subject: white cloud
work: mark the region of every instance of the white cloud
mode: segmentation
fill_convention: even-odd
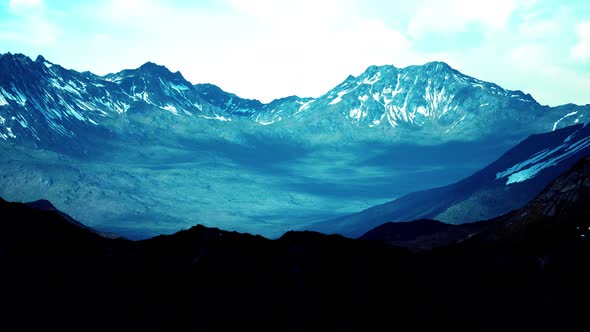
[[[517,32],[519,37],[523,39],[530,40],[546,40],[549,35],[553,35],[561,33],[560,20],[554,19],[549,19],[545,20],[526,21],[519,25]]]
[[[367,19],[358,15],[357,3],[350,1],[272,1],[260,0],[252,2],[248,1],[230,0],[229,3],[236,12],[250,15],[265,33],[245,37],[248,41],[238,54],[225,54],[224,59],[231,75],[239,75],[252,84],[245,86],[238,80],[227,78],[227,89],[241,89],[245,95],[251,97],[260,97],[260,91],[266,92],[265,100],[293,94],[304,96],[316,96],[329,90],[350,74],[359,74],[372,64],[412,64],[420,58],[411,51],[411,45],[404,34],[390,28],[381,20]],[[256,62],[259,66],[251,66]]]
[[[343,14],[347,14],[354,9],[354,2],[349,0],[326,0],[322,1],[310,0],[300,0],[298,1],[290,0],[227,0],[228,5],[238,12],[247,14],[262,19],[272,21],[278,23],[283,23],[286,21],[299,21],[299,23],[316,22],[320,20],[332,20]]]
[[[482,24],[489,28],[495,29],[499,29],[504,27],[513,12],[519,5],[518,1],[514,0],[481,1],[465,0],[452,0],[444,1],[428,0],[421,3],[414,18],[410,22],[408,29],[409,34],[416,38],[423,37],[430,33],[450,33],[460,31],[466,29],[469,24],[476,23]]]
[[[13,20],[2,26],[3,31],[0,32],[0,39],[11,41],[19,41],[31,45],[39,46],[54,43],[61,34],[61,30],[57,26],[48,19],[46,6],[44,0],[10,0],[8,4],[9,11]]]
[[[31,17],[28,22],[28,26],[23,32],[25,33],[29,43],[36,45],[44,45],[54,43],[58,39],[62,32],[57,26],[42,17]]]
[[[576,29],[578,40],[577,44],[570,50],[570,56],[576,61],[583,63],[590,62],[590,22],[584,22],[577,24]]]
[[[13,10],[27,9],[29,10],[36,7],[41,7],[45,4],[43,0],[10,0],[9,3],[9,7]]]
[[[103,0],[82,3],[33,0],[5,1],[9,20],[0,21],[0,39],[7,51],[33,50],[32,57],[41,52],[53,61],[78,70],[90,70],[100,74],[136,67],[147,61],[159,62],[174,71],[179,70],[192,83],[210,82],[243,97],[261,99],[265,101],[289,95],[318,96],[338,84],[349,74],[357,75],[370,65],[393,64],[401,67],[440,59],[469,75],[498,83],[506,88],[531,92],[541,103],[589,102],[577,87],[586,84],[587,73],[572,68],[590,58],[588,23],[575,26],[588,16],[589,5],[558,4],[540,0],[500,0],[496,1],[438,0],[389,1],[371,0],[219,0],[215,1]],[[561,74],[572,82],[559,79]],[[560,90],[552,82],[560,82]]]
[[[533,69],[541,67],[547,64],[550,60],[547,51],[546,46],[542,44],[538,43],[528,43],[530,44],[525,44],[514,47],[509,54],[509,60],[515,64],[520,68],[529,68]]]
[[[483,33],[479,35],[475,34],[477,41],[466,47],[468,41],[461,47],[462,40],[458,42],[459,48],[444,48],[438,53],[427,53],[426,55],[445,61],[464,73],[478,78],[496,83],[507,89],[520,90],[529,93],[542,104],[557,105],[571,102],[581,104],[590,102],[587,92],[583,92],[589,85],[590,78],[588,70],[575,65],[572,60],[575,53],[581,61],[587,49],[581,35],[586,36],[585,32],[578,32],[578,39],[572,32],[580,18],[588,17],[584,13],[584,7],[556,5],[549,2],[537,1],[515,3],[510,15],[504,14],[499,17],[507,17],[503,24],[492,26],[473,15],[464,15],[463,23],[455,23],[435,29],[434,25],[427,29],[422,30],[421,38],[428,42],[439,36],[436,32],[444,32],[451,36],[461,36],[461,32],[469,31],[473,27],[464,22],[477,22]],[[566,56],[575,42],[577,46],[571,57]],[[440,12],[444,17],[447,12]],[[417,13],[417,17],[424,14]]]
[[[249,1],[227,0],[214,10],[183,6],[155,0],[125,2],[113,0],[106,5],[88,8],[88,17],[96,16],[102,25],[110,27],[112,31],[99,31],[93,35],[110,35],[110,39],[101,39],[101,48],[130,50],[110,61],[103,59],[99,74],[120,69],[122,61],[125,67],[134,67],[148,60],[163,64],[172,70],[180,70],[187,79],[194,83],[211,82],[243,97],[261,99],[265,101],[290,95],[317,96],[332,88],[349,74],[359,74],[371,64],[413,64],[421,58],[411,50],[411,45],[404,34],[387,26],[382,20],[362,17],[359,13],[359,1],[345,0],[315,1],[311,0]]]

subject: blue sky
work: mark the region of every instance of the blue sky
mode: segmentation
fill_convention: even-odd
[[[0,5],[0,52],[23,53],[33,58],[41,54],[51,61],[76,70],[88,70],[100,74],[137,67],[149,60],[161,64],[174,71],[179,70],[192,83],[212,83],[239,96],[267,101],[288,95],[319,96],[339,83],[350,74],[357,75],[371,65],[392,64],[399,67],[436,60],[444,61],[466,74],[497,83],[505,88],[522,90],[532,94],[541,104],[590,103],[590,1],[497,0],[493,1],[445,0],[382,1],[374,0],[109,0],[72,1],[65,0],[1,0]]]

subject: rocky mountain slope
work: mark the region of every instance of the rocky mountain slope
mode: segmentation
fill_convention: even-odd
[[[492,221],[489,229],[470,240],[469,245],[475,245],[480,246],[484,244],[525,247],[532,249],[533,245],[553,246],[557,243],[581,241],[585,243],[590,235],[590,209],[587,204],[590,197],[590,157],[584,157],[567,172],[559,176],[529,203],[522,208]],[[549,243],[544,239],[552,239]]]
[[[530,202],[521,208],[494,219],[458,225],[449,224],[434,220],[419,220],[407,222],[389,222],[372,229],[359,238],[364,240],[377,241],[408,248],[415,251],[426,250],[451,244],[456,244],[460,247],[478,247],[490,245],[495,246],[517,246],[532,249],[534,245],[543,243],[547,245],[550,238],[554,241],[583,241],[590,236],[590,210],[586,204],[590,198],[590,157],[583,157],[570,170],[559,176],[547,186]]]
[[[323,222],[310,227],[319,231],[340,233],[352,237],[357,237],[374,227],[383,223],[393,221],[402,221],[429,218],[455,224],[493,218],[522,206],[537,195],[553,179],[576,163],[579,159],[590,153],[590,125],[577,125],[552,132],[531,136],[507,152],[496,161],[471,176],[451,185],[412,193],[385,204],[373,207],[355,214]]]

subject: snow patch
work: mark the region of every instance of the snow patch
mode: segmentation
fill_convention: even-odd
[[[309,108],[311,104],[312,103],[316,100],[314,99],[311,100],[307,102],[301,103],[301,105],[297,111],[293,114],[295,115]]]
[[[373,85],[374,84],[380,80],[381,74],[382,73],[378,72],[375,74],[370,78],[365,78],[362,83],[365,84]]]
[[[390,112],[388,112],[383,114],[386,114],[387,118],[387,119],[389,123],[392,127],[396,127],[397,125],[397,123],[393,117],[392,113]]]
[[[373,120],[373,122],[369,124],[370,129],[371,128],[377,126],[381,123],[381,120],[380,119],[377,119]]]
[[[76,88],[72,86],[74,82],[70,81],[62,84],[57,80],[51,77],[50,82],[51,86],[52,86],[60,90],[75,94],[76,95],[80,97],[82,97],[80,93]]]
[[[338,96],[332,100],[329,104],[330,105],[334,105],[342,101],[342,97],[352,90],[343,90],[345,91],[338,92]]]
[[[130,104],[122,103],[124,102],[119,102],[119,103],[115,105],[115,107],[116,111],[120,114],[124,113],[128,111],[131,105]]]
[[[12,90],[16,95],[17,96],[12,99],[22,106],[24,106],[27,100],[27,99],[21,91],[17,89],[13,83],[11,83],[12,89]]]
[[[427,110],[422,106],[419,106],[416,110],[416,112],[425,116],[428,116],[429,115]]]
[[[76,99],[75,102],[77,106],[84,110],[93,111],[94,109],[95,108],[91,105],[90,105],[84,101],[80,99]],[[110,102],[106,104],[109,105],[110,103]]]
[[[19,119],[18,121],[21,126],[21,127],[26,128],[28,128],[28,124],[26,120],[24,119]]]
[[[402,92],[403,89],[400,87],[399,86],[399,73],[398,76],[398,80],[395,88],[392,92],[391,90],[391,97],[392,99],[397,95]]]
[[[1,95],[5,96],[7,99],[15,101],[17,99],[11,94],[5,90],[4,89],[4,88],[0,86],[0,91]]]
[[[564,143],[552,149],[545,149],[535,154],[525,161],[515,165],[504,171],[496,174],[496,179],[508,177],[506,185],[523,182],[532,178],[545,169],[549,167],[554,166],[583,149],[590,147],[590,137],[586,137],[583,139],[572,144],[566,144],[571,141],[571,137],[567,137]]]
[[[65,105],[68,110],[67,114],[73,115],[77,120],[81,121],[85,121],[85,119],[83,116],[70,106],[69,105]]]
[[[431,81],[429,78],[428,83],[428,84],[425,90],[425,100],[430,104],[430,108],[433,112],[439,109],[439,106],[443,103],[445,95],[445,88],[443,87],[438,91],[435,89],[431,89]]]
[[[575,111],[567,114],[558,120],[554,123],[552,131],[554,131],[556,130],[559,123],[561,121],[568,117],[575,115],[579,112]]]
[[[8,103],[4,96],[1,93],[0,96],[0,106],[4,106],[8,105]]]
[[[183,84],[176,84],[172,82],[169,82],[168,84],[169,88],[176,91],[180,93],[183,91],[185,91],[190,90],[188,89],[190,88]]]
[[[269,125],[274,123],[276,121],[272,121],[273,120],[269,121],[259,121],[258,123],[264,126]]]
[[[457,121],[452,124],[451,127],[448,128],[445,132],[445,134],[449,132],[449,131],[453,129],[461,122],[466,118],[467,114],[464,115]]]
[[[6,127],[6,129],[8,137],[15,138],[16,138],[16,135],[13,134],[12,129],[11,127]]]
[[[110,78],[104,78],[105,81],[111,82],[119,84],[121,83],[120,81],[125,77],[118,76],[116,77],[112,78],[108,77]]]
[[[215,114],[214,117],[204,116],[206,115],[201,115],[202,118],[204,118],[208,119],[221,121],[226,122],[233,121],[229,118],[228,118]]]
[[[178,115],[178,111],[176,107],[172,105],[168,105],[161,107],[161,108],[170,112],[176,115]]]
[[[357,120],[360,120],[362,113],[361,109],[352,109],[353,110],[350,110],[349,115],[352,119],[353,118]]]
[[[151,104],[151,102],[149,100],[149,94],[145,91],[139,94],[140,98],[144,100],[146,102]]]
[[[544,167],[543,168],[541,164],[536,167],[532,167],[516,173],[510,175],[507,180],[506,185],[523,182],[530,179],[540,172]]]

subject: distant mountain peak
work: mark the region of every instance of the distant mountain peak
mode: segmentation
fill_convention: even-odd
[[[31,59],[29,57],[21,53],[14,53],[9,52],[1,54],[0,53],[0,58],[27,58]]]
[[[154,74],[152,75],[170,76],[174,76],[175,74],[166,67],[167,66],[157,64],[153,62],[148,61],[136,69],[135,71],[145,73]]]
[[[186,80],[180,71],[173,72],[163,65],[160,65],[150,61],[148,61],[135,70],[131,71],[142,73],[144,75],[152,76],[156,76],[163,79],[176,81],[181,82],[190,87],[192,84]]]
[[[387,64],[385,65],[372,65],[368,67],[367,68],[363,73],[364,75],[365,73],[372,74],[378,72],[382,70],[393,68],[398,69],[393,65]]]
[[[48,61],[41,55],[38,55],[35,61],[36,62],[38,62],[43,63]]]
[[[0,63],[9,64],[9,63],[16,64],[28,64],[32,63],[32,59],[27,56],[23,54],[19,53],[12,53],[8,52],[0,55]]]
[[[441,61],[429,61],[431,62],[427,62],[422,66],[428,68],[433,68],[441,70],[454,70],[448,63]]]
[[[163,70],[170,71],[165,66],[154,63],[155,62],[148,61],[139,67],[139,69],[146,70]]]

